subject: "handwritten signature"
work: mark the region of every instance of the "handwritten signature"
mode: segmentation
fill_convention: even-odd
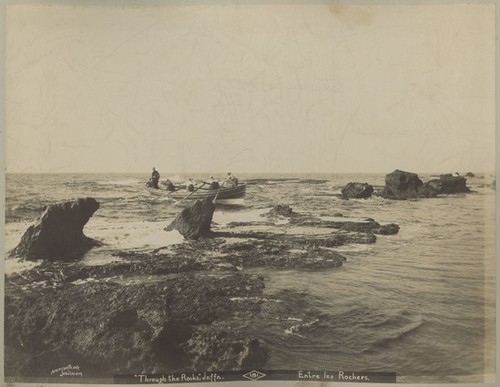
[[[68,364],[67,366],[62,367],[52,370],[51,373],[52,376],[78,376],[82,378],[83,374],[80,369],[80,367],[81,366]]]

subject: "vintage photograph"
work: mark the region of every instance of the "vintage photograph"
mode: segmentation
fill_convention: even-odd
[[[5,66],[4,379],[4,383],[137,384],[202,383],[289,383],[477,383],[495,385],[496,337],[495,2],[402,4],[304,2],[46,1],[10,1],[5,7]]]

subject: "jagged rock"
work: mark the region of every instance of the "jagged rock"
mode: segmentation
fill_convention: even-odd
[[[426,185],[433,187],[439,194],[469,193],[470,189],[466,185],[466,178],[461,176],[454,176],[450,174],[441,175],[439,179],[434,179],[427,182]]]
[[[265,215],[269,218],[286,217],[293,217],[298,215],[298,214],[294,212],[292,208],[288,205],[276,205]]]
[[[423,183],[420,179],[417,174],[398,170],[395,171],[386,175],[385,180],[385,186],[381,196],[391,199],[405,199],[418,197],[419,188],[422,187]]]
[[[80,259],[91,247],[100,245],[100,242],[87,237],[83,234],[83,228],[90,218],[99,207],[99,203],[94,198],[80,198],[75,201],[71,201],[47,206],[42,214],[35,224],[30,226],[23,235],[19,244],[13,251],[14,255],[31,260],[44,259],[54,261],[60,260],[65,261]]]
[[[373,190],[373,186],[366,183],[350,182],[345,187],[341,189],[342,196],[345,198],[368,198],[372,196]]]
[[[387,175],[385,179],[385,185],[382,191],[378,191],[375,193],[379,196],[389,199],[403,200],[417,198],[427,198],[434,197],[439,194],[439,190],[432,184],[424,184],[417,174],[398,170],[397,170]]]
[[[207,198],[202,201],[197,201],[190,207],[184,208],[170,224],[164,229],[167,231],[171,231],[175,229],[187,239],[197,239],[201,237],[210,235],[210,227],[214,211],[216,206],[211,200]]]

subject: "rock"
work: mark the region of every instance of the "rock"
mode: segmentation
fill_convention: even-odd
[[[210,226],[216,205],[208,198],[201,201],[197,201],[190,207],[184,208],[170,224],[164,229],[167,231],[171,231],[175,229],[187,239],[197,239],[201,237],[210,235]]]
[[[23,235],[19,244],[12,252],[16,255],[31,260],[44,259],[54,261],[58,260],[65,261],[80,259],[91,247],[100,245],[100,242],[87,237],[83,234],[83,228],[90,218],[99,207],[99,203],[94,198],[80,198],[75,201],[71,201],[57,204],[49,205],[42,214],[35,224],[30,226]]]
[[[155,357],[175,369],[181,368],[185,368],[189,361],[189,356],[183,348],[184,344],[190,339],[194,331],[188,321],[183,321],[171,320],[164,322],[162,329],[152,341],[150,347]]]
[[[373,190],[373,186],[366,183],[350,182],[345,187],[341,189],[342,196],[345,198],[368,198],[372,196]]]
[[[439,189],[433,184],[429,182],[426,182],[419,188],[418,193],[418,197],[425,198],[431,198],[436,197],[439,193]]]
[[[386,175],[385,180],[385,186],[381,194],[382,197],[390,199],[398,199],[402,200],[410,198],[414,198],[418,197],[419,188],[423,186],[423,182],[420,179],[417,174],[398,170],[395,171]]]
[[[436,196],[440,193],[438,188],[434,184],[424,183],[420,179],[417,174],[400,170],[396,170],[386,176],[384,189],[380,191],[376,191],[375,195],[390,199],[402,200],[418,198],[431,198]]]
[[[373,234],[386,235],[394,235],[398,233],[400,228],[397,224],[391,223],[392,224],[382,225],[376,228],[372,229]]]
[[[133,308],[129,308],[121,311],[116,311],[110,319],[108,323],[109,327],[114,328],[123,328],[130,327],[136,324],[138,318],[137,309]]]
[[[471,172],[467,172],[465,175],[465,177],[467,177],[474,178],[475,176],[475,174]]]
[[[262,344],[255,338],[239,331],[230,326],[226,327],[226,331],[216,330],[212,326],[198,328],[195,333],[192,340],[188,342],[188,352],[193,354],[194,358],[193,361],[197,366],[198,370],[214,371],[225,370],[241,370],[262,369],[266,364],[269,358],[268,352]]]
[[[273,250],[269,249],[263,254],[258,256],[252,255],[244,255],[240,256],[240,266],[245,268],[256,267],[265,267],[279,269],[297,269],[320,270],[339,267],[346,261],[346,258],[336,251],[332,251],[312,245],[308,245],[305,250],[294,252],[289,252],[285,255],[278,249]]]
[[[133,373],[138,370],[149,373],[192,370],[217,370],[247,366],[264,366],[267,359],[267,352],[250,332],[236,329],[235,319],[247,320],[259,313],[264,289],[264,278],[240,273],[215,274],[208,272],[191,272],[169,277],[159,276],[153,281],[133,281],[126,284],[112,281],[96,281],[78,285],[66,284],[56,289],[41,292],[36,290],[23,294],[7,294],[6,305],[4,342],[10,356],[5,363],[6,376],[41,377],[50,376],[52,370],[67,364],[60,360],[80,365],[85,377],[109,377],[115,374]]]
[[[241,369],[257,369],[262,368],[266,364],[269,357],[268,353],[266,350],[257,339],[252,339],[246,346],[246,352],[243,354],[241,362]]]
[[[264,215],[268,217],[268,218],[285,217],[293,217],[297,215],[289,205],[276,205],[269,211],[270,212]]]
[[[439,194],[444,194],[467,193],[472,191],[466,186],[466,178],[459,176],[454,176],[450,174],[441,175],[439,179],[434,179],[427,182],[426,185],[433,187]]]

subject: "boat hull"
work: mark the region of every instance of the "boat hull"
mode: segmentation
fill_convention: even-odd
[[[152,195],[168,197],[174,200],[179,201],[179,200],[188,201],[210,199],[216,204],[231,205],[243,205],[246,193],[246,184],[242,184],[235,187],[223,187],[220,189],[210,189],[202,187],[192,193],[184,189],[178,191],[172,192],[162,189],[146,188]]]

